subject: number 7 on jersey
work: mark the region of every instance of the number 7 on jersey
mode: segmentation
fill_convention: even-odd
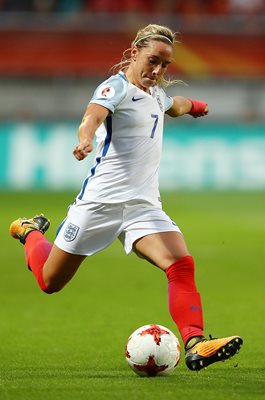
[[[152,129],[151,136],[149,137],[154,138],[155,133],[158,121],[159,116],[156,114],[151,114],[151,118],[155,119],[154,120],[154,124]]]

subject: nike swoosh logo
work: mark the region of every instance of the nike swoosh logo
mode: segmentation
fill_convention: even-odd
[[[133,96],[132,99],[132,101],[137,101],[145,98],[143,97],[137,97]]]
[[[191,305],[191,310],[194,311],[201,311],[202,310],[201,307],[196,307],[198,306]]]

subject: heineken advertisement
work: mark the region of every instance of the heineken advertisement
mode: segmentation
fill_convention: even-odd
[[[198,120],[186,123],[174,119],[174,123],[166,124],[165,130],[163,152],[160,171],[160,188],[168,190],[265,190],[265,125],[252,123],[242,124],[217,123]],[[79,190],[86,175],[93,164],[93,153],[84,161],[79,162],[72,156],[72,151],[77,142],[77,136],[78,122],[67,123],[0,123],[0,190],[9,189],[23,190],[38,189],[61,190],[70,189]]]

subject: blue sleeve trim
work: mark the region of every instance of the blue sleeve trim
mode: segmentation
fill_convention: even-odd
[[[88,183],[91,178],[95,175],[96,171],[96,169],[101,162],[102,161],[102,157],[106,156],[107,153],[111,142],[112,136],[112,117],[110,114],[106,119],[106,127],[107,133],[105,138],[103,150],[101,155],[97,157],[96,158],[94,166],[91,169],[90,174],[85,180],[81,191],[78,197],[79,201],[80,200],[82,199]]]

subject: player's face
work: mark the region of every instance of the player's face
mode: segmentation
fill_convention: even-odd
[[[146,91],[151,87],[157,84],[158,79],[161,78],[166,71],[169,64],[171,63],[173,50],[170,45],[163,42],[152,40],[154,41],[150,41],[149,46],[138,50],[136,47],[134,51],[133,57],[136,61],[132,63],[134,80],[135,85]]]

